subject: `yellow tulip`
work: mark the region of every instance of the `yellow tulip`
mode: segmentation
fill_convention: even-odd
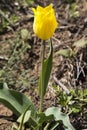
[[[44,8],[40,6],[37,6],[36,10],[35,8],[32,8],[32,10],[34,13],[34,21],[33,28],[34,32],[40,39],[45,40],[49,39],[53,35],[56,28],[58,24],[56,20],[54,9],[53,8],[51,3],[50,5]]]

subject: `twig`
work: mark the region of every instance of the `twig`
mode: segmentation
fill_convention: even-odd
[[[71,28],[76,26],[72,24],[68,25],[63,25],[57,28],[60,29],[66,29]]]
[[[62,84],[55,76],[53,77],[55,82],[68,94],[70,93],[70,92],[64,84]]]
[[[0,60],[4,60],[8,61],[8,58],[6,57],[0,56]]]
[[[53,37],[51,38],[58,42],[59,45],[61,45],[61,41],[57,38],[55,37]]]
[[[76,79],[78,80],[81,73],[83,74],[83,77],[85,77],[85,74],[84,69],[85,65],[83,66],[81,66],[81,62],[76,61],[78,62],[76,62],[77,72],[77,78]]]

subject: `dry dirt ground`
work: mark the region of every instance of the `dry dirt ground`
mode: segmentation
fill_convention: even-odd
[[[82,88],[87,89],[87,46],[80,48],[77,54],[77,58],[74,57],[68,58],[61,56],[58,55],[58,50],[65,48],[70,48],[70,47],[75,51],[77,51],[77,48],[74,48],[73,45],[75,42],[83,38],[87,39],[87,1],[85,0],[76,0],[75,2],[77,6],[75,11],[80,14],[78,16],[72,13],[71,10],[71,4],[67,4],[66,0],[60,1],[62,0],[54,0],[48,1],[50,0],[46,0],[44,1],[35,1],[35,3],[31,6],[35,7],[39,4],[40,5],[45,6],[52,2],[56,13],[57,20],[59,24],[53,37],[53,47],[54,51],[53,60],[53,66],[52,73],[50,79],[49,85],[46,96],[45,97],[44,104],[46,100],[46,105],[44,109],[50,106],[55,105],[56,107],[56,96],[55,92],[52,88],[51,86],[58,81],[61,83],[70,90],[72,88]],[[6,53],[5,50],[7,50],[12,49],[9,42],[4,42],[9,39],[10,39],[14,40],[16,36],[15,35],[14,33],[15,32],[20,32],[21,29],[26,28],[30,31],[30,36],[27,43],[31,45],[31,49],[28,49],[26,53],[25,52],[25,56],[22,60],[22,63],[17,63],[18,67],[17,68],[16,66],[17,70],[15,69],[13,76],[11,77],[13,81],[16,85],[16,89],[23,92],[27,95],[31,96],[33,102],[37,105],[37,109],[39,105],[39,99],[36,88],[39,74],[40,66],[41,58],[40,60],[41,50],[41,46],[40,42],[41,42],[35,35],[33,32],[32,28],[33,22],[33,16],[31,12],[31,7],[23,8],[21,6],[21,10],[17,11],[17,14],[21,16],[22,17],[18,24],[14,25],[14,31],[8,30],[10,29],[6,29],[1,33],[0,34],[0,47],[1,45],[0,52],[0,69],[4,69],[3,68],[7,62],[8,61],[2,57],[6,57],[8,58],[11,56],[8,54],[8,50]],[[12,125],[14,124],[16,120],[11,111],[1,104],[0,105],[0,130],[11,130]],[[85,119],[77,115],[73,115],[71,118],[73,125],[76,129],[77,130],[86,130],[87,128],[87,118]],[[20,72],[23,72],[29,69],[29,74],[27,78],[31,78],[32,81],[27,88],[20,84],[18,84],[20,81]],[[47,45],[46,50],[48,55],[49,49],[49,45],[47,40]],[[15,87],[11,82],[10,87],[15,89]],[[35,87],[35,90],[30,88]],[[61,87],[60,83],[58,85]],[[9,81],[7,78],[7,82]],[[69,16],[72,15],[74,16]],[[79,71],[77,70],[80,69]]]

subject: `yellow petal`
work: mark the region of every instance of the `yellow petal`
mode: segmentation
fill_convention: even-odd
[[[46,11],[48,11],[52,9],[52,4],[51,4],[43,9]]]
[[[36,9],[34,8],[32,8],[32,10],[35,16],[36,12]]]
[[[33,11],[35,15],[33,27],[34,33],[41,39],[45,40],[49,39],[53,35],[56,28],[58,24],[56,20],[54,9],[52,8],[52,4],[50,4],[50,5],[44,8],[40,6],[38,6],[36,10],[34,8]]]
[[[44,11],[44,8],[40,6],[37,6],[37,11]]]

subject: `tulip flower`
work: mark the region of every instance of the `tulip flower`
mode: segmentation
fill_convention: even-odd
[[[32,10],[34,13],[34,21],[33,28],[34,32],[36,35],[37,36],[44,41],[42,42],[41,46],[42,44],[42,55],[41,59],[42,57],[41,68],[41,73],[40,75],[38,88],[39,88],[38,90],[40,98],[40,107],[39,111],[42,112],[43,110],[43,99],[45,95],[47,86],[48,86],[48,83],[50,76],[52,68],[52,57],[53,53],[52,40],[51,38],[54,33],[55,30],[58,24],[56,20],[56,18],[54,10],[52,6],[52,4],[50,4],[50,5],[44,8],[40,6],[37,6],[36,10],[35,8],[32,8]],[[45,40],[47,40],[50,39],[50,54],[46,60],[45,59]]]
[[[32,8],[32,10],[34,13],[34,21],[33,28],[34,32],[39,38],[43,40],[47,40],[53,36],[51,35],[53,35],[56,28],[58,24],[56,20],[54,9],[53,8],[51,3],[50,5],[44,8],[40,6],[37,6],[36,10],[35,8]]]

